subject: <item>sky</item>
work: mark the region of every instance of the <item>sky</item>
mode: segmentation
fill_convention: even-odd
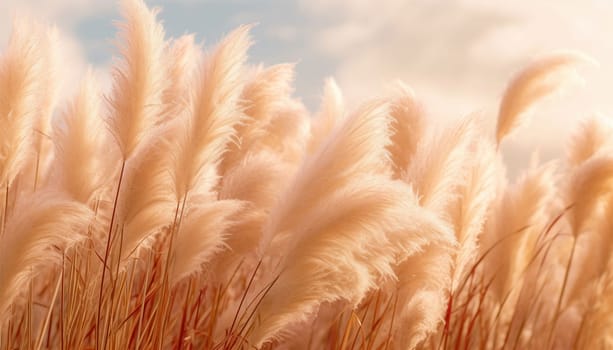
[[[535,112],[531,123],[504,144],[512,167],[527,164],[531,152],[537,148],[544,159],[559,154],[577,122],[597,112],[613,116],[613,101],[609,87],[613,78],[613,0],[376,0],[145,0],[148,5],[162,8],[159,18],[163,21],[168,36],[196,33],[196,40],[210,47],[239,24],[257,23],[252,32],[255,43],[250,52],[250,62],[269,64],[296,62],[296,94],[312,112],[317,110],[325,77],[335,77],[351,107],[368,98],[382,95],[394,81],[401,80],[411,87],[424,104],[430,119],[440,125],[474,112],[480,113],[488,120],[493,134],[498,103],[507,83],[516,71],[536,57],[549,52],[569,49],[581,51],[595,58],[601,65],[580,69],[586,83],[568,87],[564,93],[543,103]],[[11,15],[25,11],[40,20],[56,24],[65,39],[66,64],[71,67],[71,80],[78,80],[88,63],[101,72],[108,70],[114,50],[112,42],[116,32],[113,22],[120,19],[116,2],[103,0],[0,0],[0,48],[5,47],[10,31]]]

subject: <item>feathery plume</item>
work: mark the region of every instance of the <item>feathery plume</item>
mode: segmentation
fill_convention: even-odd
[[[239,200],[243,202],[242,209],[232,217],[233,224],[227,230],[227,238],[226,243],[228,250],[223,252],[218,259],[220,268],[225,270],[229,266],[233,266],[233,263],[256,252],[261,236],[262,229],[279,193],[284,189],[290,174],[294,171],[286,163],[282,163],[274,154],[267,152],[261,152],[254,155],[249,155],[236,166],[226,173],[220,186],[219,199],[224,200]]]
[[[28,181],[32,181],[32,187],[35,191],[39,184],[46,181],[47,169],[51,160],[53,152],[53,148],[50,142],[50,125],[59,91],[61,87],[62,77],[59,66],[61,60],[60,55],[60,45],[59,32],[56,27],[49,27],[45,34],[41,34],[41,54],[44,60],[41,71],[39,73],[42,78],[41,89],[42,94],[39,108],[35,117],[35,124],[33,130],[34,151],[29,161],[25,171],[29,176]]]
[[[77,201],[87,204],[101,191],[110,178],[116,162],[105,149],[108,139],[100,113],[100,104],[98,90],[92,72],[89,71],[83,81],[78,95],[63,114],[61,119],[57,120],[53,125],[53,137],[55,148],[55,158],[52,171],[52,178],[59,188]]]
[[[474,119],[471,117],[462,119],[441,132],[431,134],[419,145],[404,179],[413,186],[420,197],[420,204],[447,219],[447,210],[457,197],[459,186],[465,182],[466,171],[470,152],[469,148],[476,134],[476,128]]]
[[[304,106],[294,101],[290,102],[288,101],[269,122],[264,131],[265,137],[260,137],[253,146],[254,152],[261,151],[267,151],[277,154],[283,162],[296,166],[304,159],[308,140],[310,123],[308,114]]]
[[[312,122],[311,133],[309,144],[309,152],[313,154],[317,149],[336,127],[345,120],[346,115],[343,97],[341,91],[333,78],[329,78],[325,80],[323,96],[319,112]]]
[[[76,242],[82,237],[81,230],[86,228],[92,218],[92,214],[88,207],[80,203],[64,198],[57,193],[49,192],[38,192],[26,198],[22,199],[7,223],[5,233],[0,239],[0,316],[0,325],[12,316],[6,310],[23,289],[28,280],[32,277],[33,271],[37,271],[40,266],[58,263],[61,259],[62,252],[64,248]]]
[[[609,118],[603,115],[597,114],[592,117],[584,121],[580,124],[579,128],[573,135],[567,148],[568,161],[571,166],[577,166],[603,150],[613,148],[613,124]]]
[[[576,52],[562,52],[541,57],[537,59],[517,74],[507,87],[499,107],[496,135],[497,144],[524,121],[527,114],[536,102],[558,90],[564,82],[571,79],[580,80],[575,68],[579,63],[590,63],[595,64],[594,60],[587,56]]]
[[[170,278],[171,286],[175,285],[184,278],[200,271],[202,265],[209,262],[214,255],[222,251],[225,246],[226,229],[232,224],[229,219],[241,209],[241,201],[223,200],[199,204],[190,208],[185,215],[175,238],[171,257]]]
[[[568,303],[581,300],[582,292],[594,292],[597,286],[595,285],[602,277],[607,277],[605,274],[611,262],[611,252],[613,248],[613,210],[613,206],[610,199],[598,221],[591,230],[577,237],[576,248],[569,277],[568,293],[566,294]]]
[[[591,158],[581,164],[573,173],[568,186],[568,205],[573,206],[569,216],[574,236],[579,236],[585,227],[599,210],[603,200],[611,198],[611,192],[613,189],[613,157],[608,155],[603,154]]]
[[[272,338],[278,337],[287,326],[305,320],[320,303],[342,300],[356,307],[368,292],[377,287],[377,283],[394,277],[392,266],[400,260],[417,252],[421,247],[429,242],[441,243],[453,239],[450,230],[433,215],[428,215],[418,204],[415,196],[405,184],[377,175],[365,175],[351,181],[330,195],[316,207],[308,211],[300,213],[301,217],[291,229],[290,241],[285,246],[285,254],[278,266],[279,278],[264,297],[258,311],[259,322],[252,337],[258,346]]]
[[[27,161],[33,140],[33,129],[36,115],[40,110],[40,101],[43,97],[42,84],[39,78],[43,68],[44,58],[41,51],[41,36],[40,29],[35,26],[32,21],[22,18],[14,21],[6,53],[0,59],[0,183],[7,185],[11,183]]]
[[[395,326],[392,332],[392,342],[398,348],[404,348],[413,349],[429,335],[435,331],[443,319],[447,300],[449,286],[451,285],[452,244],[441,245],[434,241],[421,252],[410,257],[404,261],[395,269],[398,279],[396,292],[398,296]]]
[[[396,85],[396,92],[391,103],[392,131],[391,142],[388,148],[395,178],[399,179],[402,178],[411,163],[412,158],[417,150],[419,142],[425,130],[425,121],[422,108],[416,100],[414,95],[410,88],[399,82]]]
[[[526,266],[533,253],[536,236],[545,228],[550,219],[547,214],[556,193],[556,163],[552,162],[541,166],[531,169],[520,176],[514,185],[507,187],[492,211],[493,221],[489,222],[488,228],[482,236],[481,253],[485,254],[490,248],[497,246],[487,255],[485,264],[487,279],[496,276],[492,288],[501,300]]]
[[[454,206],[455,211],[452,215],[457,239],[459,244],[458,248],[454,256],[452,289],[458,286],[465,276],[467,269],[477,256],[479,239],[492,203],[495,197],[499,171],[496,165],[496,155],[490,142],[482,141],[476,143],[471,150],[472,159],[465,183],[460,186],[460,197]]]
[[[235,132],[234,126],[241,121],[242,114],[237,105],[243,85],[242,74],[247,50],[250,45],[248,33],[249,27],[243,26],[228,35],[206,59],[199,75],[195,94],[191,96],[191,109],[189,114],[186,118],[178,120],[180,129],[176,133],[176,137],[170,139],[174,159],[173,170],[173,178],[177,200],[182,200],[187,193],[196,186],[201,187],[198,191],[205,193],[214,188],[217,182],[217,166],[220,161],[228,143]]]
[[[245,116],[241,123],[236,125],[236,142],[229,144],[220,167],[220,173],[224,174],[249,154],[261,150],[257,146],[258,141],[269,136],[266,131],[273,120],[289,101],[292,90],[291,86],[294,76],[294,66],[290,64],[281,64],[266,68],[257,67],[245,85],[240,98],[240,104]]]
[[[338,127],[323,144],[316,153],[307,157],[298,172],[292,183],[282,196],[273,210],[269,221],[264,229],[260,250],[263,254],[267,250],[275,235],[282,239],[289,234],[288,229],[295,224],[297,219],[321,203],[328,196],[336,190],[341,189],[352,176],[361,173],[365,174],[377,172],[387,155],[385,149],[389,139],[388,134],[389,117],[387,104],[379,102],[372,102],[365,105],[343,124]]]
[[[165,87],[164,34],[163,28],[156,20],[157,9],[150,11],[141,0],[122,0],[121,9],[126,22],[120,24],[121,33],[118,39],[118,44],[122,59],[116,61],[113,71],[113,89],[112,94],[108,100],[111,112],[106,121],[119,147],[123,160],[126,161],[134,152],[137,147],[160,120],[163,109],[162,96]]]
[[[147,247],[151,242],[151,235],[166,225],[170,225],[176,210],[177,204],[172,188],[172,179],[168,169],[169,160],[160,140],[164,137],[164,132],[172,132],[171,128],[162,127],[159,131],[160,136],[152,138],[146,147],[142,147],[126,164],[124,180],[118,200],[117,212],[122,233],[121,260],[135,256],[136,250],[140,247]]]
[[[162,94],[161,98],[164,109],[161,113],[162,115],[162,121],[168,121],[178,117],[187,111],[189,103],[190,84],[194,73],[197,67],[197,63],[200,57],[200,48],[194,45],[194,35],[184,35],[172,41],[172,44],[168,47],[166,55],[166,62],[168,62],[168,84]]]

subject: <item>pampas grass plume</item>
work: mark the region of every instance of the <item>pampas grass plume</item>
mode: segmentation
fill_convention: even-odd
[[[496,140],[499,145],[502,139],[523,123],[528,113],[534,106],[536,102],[558,90],[564,81],[570,79],[579,79],[575,70],[576,65],[587,63],[597,65],[593,59],[583,54],[575,52],[561,52],[538,58],[525,68],[519,72],[506,88],[499,107],[496,134]]]

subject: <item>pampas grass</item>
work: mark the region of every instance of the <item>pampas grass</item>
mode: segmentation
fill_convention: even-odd
[[[527,349],[610,348],[613,343],[612,255],[613,169],[610,119],[591,113],[566,142],[566,154],[560,161],[534,162],[516,179],[508,178],[499,143],[526,121],[540,99],[558,90],[567,77],[577,78],[576,65],[592,60],[579,53],[556,53],[538,58],[518,73],[502,94],[495,133],[483,127],[488,114],[463,116],[443,127],[433,126],[418,91],[400,82],[355,109],[348,105],[332,77],[323,83],[321,107],[312,116],[293,93],[294,64],[252,65],[248,61],[249,25],[237,28],[211,49],[201,47],[191,35],[167,39],[156,14],[140,0],[123,0],[111,91],[102,95],[90,71],[74,97],[59,102],[58,37],[55,28],[17,19],[0,64],[0,349],[28,348],[149,349]]]

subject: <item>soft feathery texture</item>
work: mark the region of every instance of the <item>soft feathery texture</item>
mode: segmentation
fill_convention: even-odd
[[[398,279],[396,292],[397,298],[395,315],[396,315],[392,341],[395,349],[414,348],[430,334],[434,333],[443,320],[447,299],[447,292],[451,283],[451,249],[450,244],[445,245],[431,244],[421,252],[408,258],[395,269]]]
[[[590,219],[601,209],[600,206],[604,200],[610,198],[613,187],[613,157],[606,154],[595,156],[584,162],[579,166],[574,171],[568,185],[567,200],[567,204],[572,206],[569,217],[571,224],[573,233],[576,237],[581,234],[586,226],[590,224]]]
[[[597,224],[589,231],[577,237],[576,248],[569,277],[569,286],[566,299],[568,304],[578,301],[582,301],[581,294],[587,292],[593,292],[597,287],[595,284],[602,279],[609,277],[605,275],[611,262],[611,252],[613,248],[613,206],[610,200],[609,200],[603,213]]]
[[[447,291],[451,284],[451,261],[452,247],[458,243],[453,235],[445,244],[431,244],[426,246],[424,250],[397,265],[394,270],[398,278],[396,293],[399,301],[398,321],[393,333],[403,336],[398,344],[408,344],[413,347],[423,340],[428,334],[434,332],[443,315]],[[475,134],[475,126],[472,118],[460,119],[453,127],[436,132],[432,132],[417,149],[409,168],[404,175],[404,180],[412,186],[419,197],[419,203],[451,226],[450,218],[446,213],[458,196],[459,186],[464,180],[469,152],[469,147]]]
[[[346,112],[342,93],[333,78],[327,78],[324,84],[324,88],[323,95],[319,112],[314,118],[311,129],[311,134],[309,142],[309,152],[313,153],[330,134],[346,117]]]
[[[58,94],[62,84],[62,78],[60,66],[62,57],[60,56],[61,42],[59,36],[59,30],[55,27],[50,27],[43,37],[40,44],[44,53],[44,65],[45,69],[42,89],[44,93],[37,119],[36,130],[41,137],[38,138],[39,143],[36,145],[37,151],[41,151],[43,137],[48,135],[49,128],[54,109],[57,102]]]
[[[603,151],[610,150],[613,146],[613,122],[607,117],[601,114],[597,114],[587,119],[583,120],[578,129],[574,133],[567,147],[567,155],[569,166],[577,166],[598,153]]]
[[[325,82],[321,107],[313,116],[293,91],[294,64],[247,65],[248,27],[240,27],[204,56],[191,34],[166,41],[161,26],[142,0],[121,0],[125,20],[119,33],[120,49],[107,105],[101,105],[90,73],[70,104],[56,103],[63,74],[56,70],[58,55],[64,53],[54,31],[18,21],[0,64],[0,348],[197,348],[348,349],[591,348],[611,345],[611,226],[613,168],[610,121],[600,114],[587,121],[574,135],[561,168],[538,162],[509,186],[500,143],[525,117],[541,98],[556,90],[586,57],[565,53],[543,57],[521,72],[509,86],[500,105],[497,135],[482,129],[479,116],[468,115],[437,130],[418,94],[399,82],[356,109],[344,103],[342,93],[332,79]]]
[[[310,125],[310,121],[305,107],[295,101],[288,101],[277,112],[266,126],[264,132],[266,136],[259,138],[254,146],[254,150],[266,150],[278,154],[283,162],[297,166],[304,159],[309,135]]]
[[[344,123],[340,125],[320,147],[318,151],[305,159],[292,183],[282,196],[273,210],[269,221],[264,229],[260,252],[265,253],[273,239],[285,241],[291,232],[291,228],[303,214],[315,207],[333,192],[343,187],[354,176],[361,173],[374,173],[381,167],[381,160],[386,158],[385,148],[388,143],[388,127],[389,123],[388,106],[379,102],[373,102],[365,105]]]
[[[196,71],[197,65],[199,61],[201,52],[199,47],[195,44],[193,35],[184,35],[170,42],[165,57],[165,61],[171,63],[167,67],[167,71],[168,83],[163,91],[161,98],[164,108],[161,114],[161,121],[168,121],[180,116],[188,110],[190,85],[193,75]]]
[[[35,193],[21,199],[12,216],[8,218],[4,234],[0,238],[0,316],[0,325],[10,319],[11,313],[7,312],[7,308],[19,294],[23,292],[28,282],[39,268],[44,265],[55,264],[61,261],[63,249],[83,238],[83,231],[89,223],[92,217],[90,209],[81,203],[63,197],[57,193],[44,191]]]
[[[276,270],[280,277],[264,297],[258,312],[259,321],[253,335],[254,343],[260,345],[271,338],[278,337],[280,331],[289,325],[306,319],[320,302],[331,302],[343,300],[355,306],[381,281],[394,278],[393,265],[404,255],[411,255],[429,242],[446,242],[452,234],[435,217],[426,215],[406,185],[389,180],[385,177],[372,175],[355,179],[335,192],[315,208],[302,213],[297,226],[292,228],[292,241],[287,249],[288,254]],[[405,238],[401,241],[399,232]]]
[[[476,143],[470,148],[473,159],[467,174],[466,181],[460,188],[460,196],[454,206],[454,213],[452,214],[454,229],[459,245],[454,255],[454,262],[452,288],[456,288],[466,276],[470,266],[478,257],[479,249],[479,240],[492,203],[496,194],[497,181],[500,177],[500,170],[496,165],[496,157],[491,142],[481,141]]]
[[[121,34],[118,39],[118,45],[122,58],[116,60],[113,70],[113,89],[111,95],[108,99],[110,109],[110,113],[106,119],[109,129],[118,145],[124,162],[130,157],[144,138],[148,136],[148,132],[159,122],[163,110],[162,95],[166,84],[165,65],[163,50],[165,46],[163,27],[156,21],[156,10],[149,10],[141,0],[127,0],[121,2],[121,10],[126,22],[120,24]]]
[[[392,119],[391,127],[392,131],[391,142],[388,149],[392,163],[394,178],[402,178],[405,174],[423,136],[426,128],[423,108],[417,100],[410,88],[401,83],[397,83],[392,99],[390,112]]]
[[[292,89],[291,84],[294,77],[294,66],[289,64],[282,64],[266,68],[259,66],[254,69],[244,87],[239,102],[245,116],[241,123],[236,125],[236,142],[230,143],[220,166],[220,174],[223,174],[238,163],[250,153],[257,153],[260,149],[257,142],[269,136],[266,129],[283,107],[289,102]]]
[[[38,77],[45,72],[43,65],[45,54],[42,50],[42,29],[35,26],[31,20],[22,18],[15,21],[6,51],[0,58],[0,126],[0,183],[7,184],[11,183],[22,168],[30,155],[34,135],[33,130],[37,114],[41,107],[39,103],[44,97],[43,84]]]
[[[591,349],[605,349],[613,347],[613,321],[610,316],[613,312],[613,283],[610,279],[594,290],[594,294],[601,296],[598,298],[594,298],[592,303],[586,312],[583,330],[576,343],[576,348]]]
[[[469,148],[476,134],[474,118],[469,117],[460,120],[441,131],[432,131],[420,144],[403,179],[412,185],[420,197],[420,203],[425,207],[435,212],[445,219],[449,219],[446,214],[449,207],[458,196],[458,191],[460,184],[464,183],[468,164]]]
[[[63,191],[76,200],[86,204],[92,201],[109,181],[112,175],[116,162],[105,148],[109,140],[101,115],[99,93],[91,70],[85,77],[78,94],[59,119],[53,123],[53,137],[55,148],[55,159],[52,170],[52,184],[57,186]]]
[[[231,224],[230,218],[241,209],[241,201],[223,200],[199,204],[188,209],[180,224],[179,228],[173,242],[174,249],[171,253],[170,282],[171,286],[175,285],[185,277],[196,274],[200,271],[202,265],[209,262],[213,255],[223,250],[226,234],[226,230]]]
[[[523,123],[528,113],[538,101],[560,89],[564,80],[579,79],[575,69],[578,64],[587,62],[594,63],[592,59],[582,54],[574,52],[561,52],[537,58],[536,60],[519,72],[506,88],[499,107],[496,134],[496,140],[499,145],[502,139]]]
[[[23,172],[28,174],[28,183],[34,190],[47,180],[48,168],[52,158],[54,149],[51,140],[51,132],[50,128],[59,93],[62,86],[65,71],[61,67],[62,51],[61,41],[59,37],[59,31],[56,27],[50,26],[42,36],[39,43],[44,61],[42,65],[43,69],[39,74],[43,77],[40,88],[42,93],[39,102],[39,107],[36,113],[33,134],[34,149]]]
[[[248,32],[250,27],[241,27],[230,34],[222,41],[212,53],[205,58],[196,81],[195,92],[190,97],[190,111],[185,118],[177,119],[178,130],[167,139],[173,156],[173,178],[177,200],[182,200],[187,193],[196,187],[198,192],[209,192],[217,183],[217,166],[228,144],[235,133],[234,127],[242,120],[242,112],[237,105],[243,86],[243,64],[246,59],[246,52],[250,44]]]
[[[533,255],[535,238],[546,226],[549,218],[546,214],[557,191],[556,184],[556,173],[557,167],[555,163],[548,163],[530,170],[522,174],[512,186],[507,186],[503,194],[494,205],[488,227],[482,236],[481,247],[481,254],[487,254],[483,265],[486,271],[485,275],[487,279],[495,277],[491,288],[497,297],[502,300],[514,284],[526,266],[527,262]]]
[[[158,232],[163,226],[170,226],[177,209],[178,204],[172,190],[172,179],[168,170],[169,158],[162,145],[163,135],[173,129],[160,130],[160,136],[153,139],[146,147],[142,147],[125,165],[123,179],[117,203],[117,221],[121,242],[121,260],[137,257],[136,250],[140,247],[147,247],[151,242],[152,234]]]
[[[249,154],[242,161],[227,172],[220,185],[218,199],[223,200],[237,200],[242,202],[240,210],[235,212],[229,220],[233,223],[226,229],[225,249],[217,255],[215,261],[211,267],[212,275],[222,280],[229,277],[240,262],[245,266],[253,264],[257,259],[256,253],[261,237],[262,229],[275,202],[279,193],[285,188],[287,181],[287,176],[293,172],[294,168],[286,163],[279,161],[278,156],[269,152],[263,151],[256,154]]]

